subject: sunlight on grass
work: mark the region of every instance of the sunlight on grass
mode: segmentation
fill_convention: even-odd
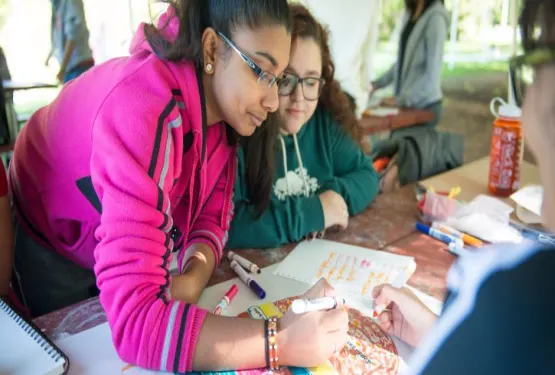
[[[466,63],[456,63],[451,71],[446,63],[444,66],[442,72],[442,77],[457,77],[465,75],[469,75],[489,73],[496,72],[507,72],[508,66],[508,62],[498,61],[493,61],[485,63],[478,62]]]

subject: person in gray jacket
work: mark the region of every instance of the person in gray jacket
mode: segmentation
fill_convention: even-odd
[[[441,117],[442,103],[441,76],[444,52],[444,46],[447,36],[449,21],[449,17],[442,0],[405,0],[406,8],[402,18],[403,26],[399,42],[398,58],[391,68],[382,76],[372,83],[374,90],[380,89],[394,82],[394,90],[395,98],[384,98],[384,104],[402,107],[425,109],[432,111],[436,118],[425,126],[432,128],[436,126]]]
[[[94,65],[93,53],[89,45],[89,31],[87,27],[83,2],[82,0],[51,0],[52,6],[51,36],[52,48],[46,61],[46,65],[54,54],[60,65],[60,69],[57,78],[61,83],[65,83],[72,79],[77,77],[89,69]]]

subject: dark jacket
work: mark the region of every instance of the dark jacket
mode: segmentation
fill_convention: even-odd
[[[386,156],[391,157],[397,154],[396,162],[399,168],[399,178],[401,185],[409,184],[460,166],[463,164],[464,156],[464,139],[461,135],[443,132],[438,132],[432,129],[428,129],[397,139],[391,139],[382,141],[375,145],[372,154],[373,159]]]

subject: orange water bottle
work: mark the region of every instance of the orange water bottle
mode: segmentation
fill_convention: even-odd
[[[503,197],[508,197],[519,189],[520,181],[520,170],[522,162],[523,152],[523,137],[521,125],[521,110],[518,106],[511,104],[507,104],[502,98],[494,98],[491,103],[490,107],[492,114],[496,117],[493,126],[493,132],[490,155],[490,164],[488,188],[491,194]],[[497,111],[495,107],[498,101],[500,105]]]

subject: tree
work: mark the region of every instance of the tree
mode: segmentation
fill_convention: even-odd
[[[9,10],[9,0],[0,0],[0,30],[2,29],[5,23]]]

